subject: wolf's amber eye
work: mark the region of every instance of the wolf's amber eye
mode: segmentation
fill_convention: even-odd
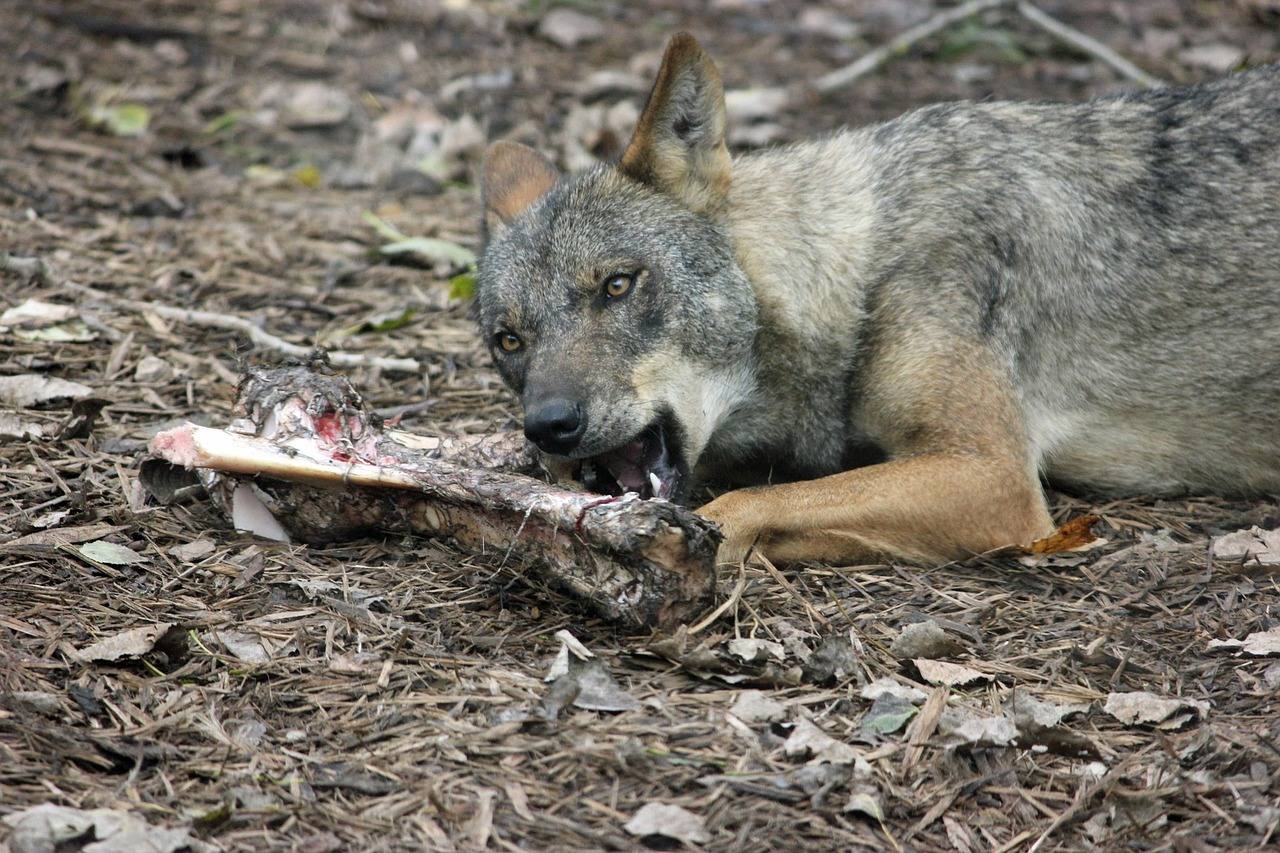
[[[498,346],[505,352],[512,353],[520,349],[522,345],[521,339],[515,334],[508,332],[499,332],[496,336]]]
[[[606,297],[610,299],[617,299],[627,295],[633,284],[633,276],[629,274],[615,274],[606,279],[603,285],[603,292]]]

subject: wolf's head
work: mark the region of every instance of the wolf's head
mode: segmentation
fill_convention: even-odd
[[[690,471],[725,418],[748,397],[753,383],[757,308],[752,289],[736,262],[721,219],[731,180],[722,85],[714,65],[692,37],[682,33],[672,38],[636,132],[619,162],[564,176],[535,150],[513,143],[497,142],[487,154],[483,182],[487,242],[479,268],[478,319],[500,373],[523,402],[526,435],[546,451],[580,461],[583,481],[597,491],[681,499],[687,489]]]

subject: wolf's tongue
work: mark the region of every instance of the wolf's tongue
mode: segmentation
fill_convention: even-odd
[[[640,492],[647,481],[645,468],[626,459],[615,459],[609,461],[607,465],[609,471],[624,491],[631,491]]]

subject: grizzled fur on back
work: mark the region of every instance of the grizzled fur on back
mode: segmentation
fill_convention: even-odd
[[[954,103],[925,108],[883,124],[734,159],[725,203],[696,209],[608,164],[563,179],[491,237],[479,271],[479,324],[489,341],[502,329],[517,329],[528,345],[513,357],[494,350],[500,372],[518,393],[561,384],[590,402],[589,431],[579,455],[598,453],[627,440],[662,411],[673,412],[691,458],[703,472],[754,481],[839,472],[866,445],[910,444],[892,400],[868,398],[868,376],[882,370],[898,340],[937,339],[940,353],[959,340],[988,352],[1014,388],[1030,466],[1052,479],[1110,492],[1280,491],[1280,65],[1199,86],[1156,90],[1076,104]],[[601,304],[597,282],[614,268],[643,271],[631,298],[617,305]],[[959,377],[968,369],[960,347],[952,367]]]

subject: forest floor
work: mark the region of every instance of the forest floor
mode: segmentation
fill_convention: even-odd
[[[895,565],[748,567],[719,579],[727,610],[686,637],[630,636],[522,579],[520,567],[427,541],[381,536],[322,547],[272,544],[235,532],[204,497],[159,507],[139,490],[138,467],[150,435],[184,420],[225,425],[241,363],[278,357],[233,331],[186,323],[122,299],[241,317],[294,344],[420,360],[422,373],[358,367],[349,373],[373,406],[404,412],[403,427],[432,435],[517,427],[518,412],[473,332],[463,257],[381,252],[392,231],[477,250],[476,162],[487,138],[521,138],[573,167],[617,152],[638,112],[668,34],[684,28],[699,36],[734,90],[791,85],[839,67],[938,11],[933,0],[574,2],[524,0],[38,0],[0,5],[0,249],[46,263],[46,277],[0,272],[0,313],[34,298],[41,317],[0,331],[0,533],[0,849],[30,850],[37,804],[88,810],[143,820],[115,849],[299,850],[585,849],[688,846],[708,850],[890,850],[1255,849],[1280,843],[1280,673],[1274,633],[1224,647],[1280,625],[1280,575],[1263,563],[1213,555],[1213,536],[1280,525],[1275,501],[1095,499],[1053,494],[1054,517],[1100,516],[1094,550],[1030,561],[998,556],[927,570]],[[794,140],[954,98],[1078,100],[1131,85],[1097,60],[1065,49],[1012,13],[994,11],[929,39],[847,89],[786,104],[748,93],[734,109],[734,149]],[[1166,80],[1187,83],[1280,55],[1280,7],[1268,1],[1046,2],[1043,8]],[[565,705],[543,680],[568,628],[616,680],[612,712]],[[27,400],[2,382],[26,375]]]

